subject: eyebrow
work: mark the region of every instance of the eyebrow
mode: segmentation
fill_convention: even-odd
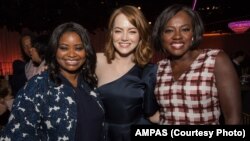
[[[183,24],[185,25],[181,25],[180,27],[187,26],[191,26],[192,28],[192,24]],[[176,27],[171,25],[172,26],[168,25],[167,25],[164,27]]]
[[[120,30],[124,29],[120,27],[115,27],[112,29],[122,29]],[[138,30],[137,29],[136,27],[132,27],[127,29],[130,29],[128,30],[134,29]]]
[[[58,43],[58,45],[69,45],[66,43]],[[76,43],[78,44],[73,44],[76,45],[84,45],[84,43]]]

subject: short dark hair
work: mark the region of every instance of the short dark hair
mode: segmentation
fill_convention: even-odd
[[[48,65],[48,69],[50,76],[50,77],[56,84],[60,84],[62,82],[61,81],[58,75],[59,75],[59,65],[56,59],[56,55],[57,49],[58,51],[60,37],[65,33],[68,32],[73,32],[77,34],[78,34],[82,41],[86,52],[86,59],[84,64],[82,67],[82,72],[84,80],[89,84],[91,88],[95,88],[97,84],[97,80],[95,74],[96,58],[96,54],[94,48],[92,48],[90,40],[87,31],[84,27],[79,24],[72,22],[67,22],[69,23],[64,23],[60,25],[55,28],[52,34],[49,42],[49,46],[48,50],[46,54],[46,62]]]
[[[204,30],[204,26],[200,16],[199,15],[196,11],[192,10],[192,8],[185,5],[179,4],[174,4],[165,9],[157,18],[153,28],[152,37],[152,43],[155,49],[159,51],[163,51],[164,53],[164,49],[162,48],[161,41],[161,36],[165,26],[168,21],[180,11],[184,11],[185,12],[191,17],[192,21],[192,25],[194,34],[193,39],[192,49],[198,46],[200,43],[203,37]]]
[[[43,60],[45,59],[45,54],[48,48],[48,44],[49,36],[47,35],[41,35],[39,36],[38,36],[32,40],[32,48],[35,48],[38,54],[42,61]]]

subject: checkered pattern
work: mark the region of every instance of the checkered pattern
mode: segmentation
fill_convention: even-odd
[[[214,49],[205,49],[194,61],[191,65],[190,69],[184,73],[176,80],[173,79],[171,66],[170,64],[170,60],[166,59],[160,61],[158,64],[159,67],[157,73],[157,83],[155,88],[155,92],[157,100],[160,106],[160,124],[189,124],[193,125],[206,124],[218,124],[219,122],[220,111],[219,104],[219,99],[215,82],[214,69],[216,56],[220,50]]]

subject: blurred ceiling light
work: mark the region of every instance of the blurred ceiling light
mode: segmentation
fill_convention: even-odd
[[[238,33],[238,34],[246,32],[250,27],[250,20],[246,20],[244,21],[237,21],[228,23],[228,27],[233,31],[236,33]]]

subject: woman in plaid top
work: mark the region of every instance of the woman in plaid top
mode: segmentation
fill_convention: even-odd
[[[157,81],[155,88],[155,95],[160,107],[159,111],[151,119],[151,120],[160,124],[183,124],[190,125],[219,124],[219,118],[223,112],[225,120],[225,124],[240,124],[241,105],[239,81],[237,75],[229,58],[222,50],[214,49],[201,49],[197,48],[202,39],[202,37],[204,30],[203,24],[198,14],[189,7],[181,5],[172,5],[160,14],[155,23],[153,30],[152,40],[155,48],[164,52],[168,55],[166,58],[158,62]]]

